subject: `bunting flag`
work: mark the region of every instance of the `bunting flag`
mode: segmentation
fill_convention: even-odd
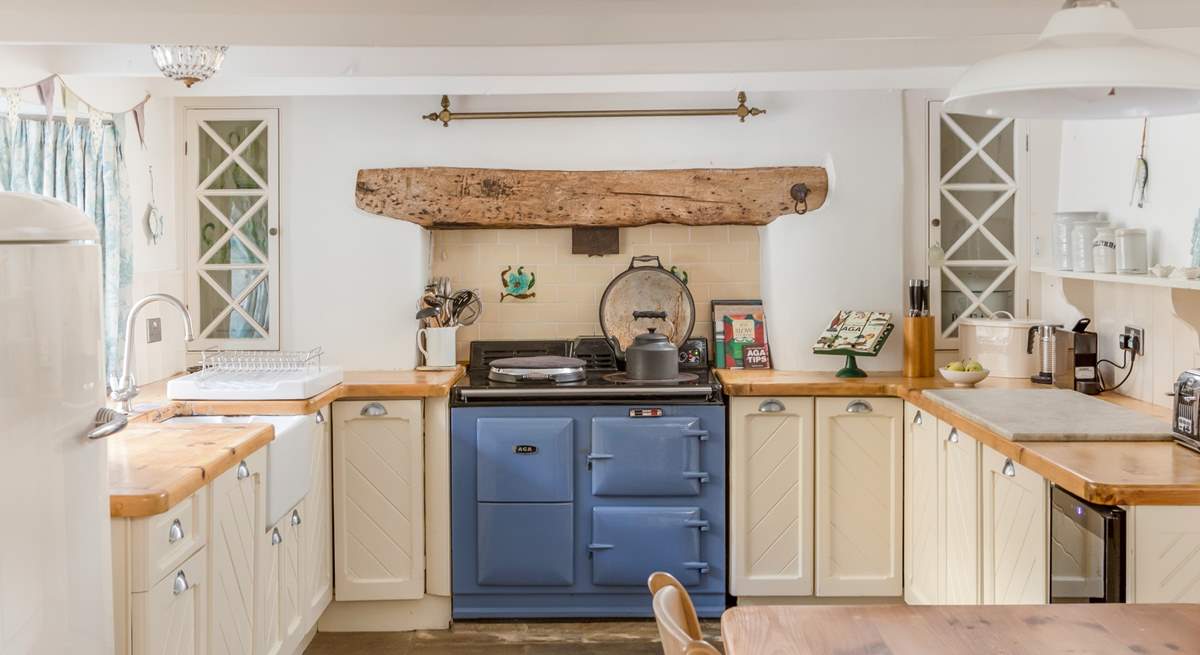
[[[32,84],[10,88],[0,88],[0,94],[7,99],[7,114],[10,130],[14,129],[20,116],[21,94],[24,89],[36,87],[40,101],[44,107],[48,118],[53,116],[56,105],[57,92],[56,85],[62,89],[63,109],[67,122],[74,122],[81,109],[88,117],[90,130],[94,133],[99,132],[99,124],[106,120],[114,120],[114,116],[123,119],[124,112],[132,112],[137,130],[140,144],[145,148],[145,105],[151,96],[147,94],[141,101],[130,109],[117,112],[109,112],[94,106],[83,100],[69,88],[61,76],[54,74]]]
[[[40,99],[45,109],[47,116],[52,116],[54,112],[55,98],[55,91],[54,76],[50,76],[41,81],[36,84]]]
[[[140,145],[145,149],[145,129],[144,125],[145,117],[144,113],[145,105],[145,99],[142,102],[132,108],[131,110],[139,140]]]

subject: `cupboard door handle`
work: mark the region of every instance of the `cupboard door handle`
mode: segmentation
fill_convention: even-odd
[[[301,517],[298,510],[293,510],[291,515],[290,524],[293,526],[299,526],[302,522]]]
[[[250,476],[250,471],[248,466],[244,460],[239,463],[237,468],[236,475],[236,479],[241,480],[245,479]]]
[[[369,417],[379,417],[386,416],[388,413],[385,407],[380,402],[372,402],[365,405],[360,412],[360,416]]]
[[[270,540],[271,546],[279,545],[284,540],[277,528],[273,528]]]
[[[919,409],[915,414],[912,423],[917,426],[923,426],[923,414]]]
[[[959,432],[958,434],[957,428],[951,428],[947,440],[949,443],[956,444],[960,442]]]
[[[315,424],[325,424],[326,420],[322,412],[318,411],[315,415]]]
[[[1016,473],[1015,466],[1011,459],[1006,458],[1003,466],[1001,471],[1003,475],[1011,478],[1015,477]]]
[[[168,533],[168,543],[173,544],[184,538],[184,532],[181,523],[179,519],[175,519],[170,525]]]
[[[864,400],[854,400],[848,404],[845,411],[850,414],[865,413],[873,412],[873,408],[870,403]]]
[[[757,410],[761,413],[777,413],[785,411],[786,409],[785,405],[778,400],[772,399],[763,401],[759,406]]]
[[[181,570],[177,574],[173,583],[173,595],[177,596],[187,591],[190,587],[186,577],[185,572]]]

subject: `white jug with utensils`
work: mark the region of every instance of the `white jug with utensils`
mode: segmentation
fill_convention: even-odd
[[[432,368],[453,368],[456,364],[456,334],[459,324],[454,326],[422,328],[417,331],[417,347],[425,358],[425,367]]]

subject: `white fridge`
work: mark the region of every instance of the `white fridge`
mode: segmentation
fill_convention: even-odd
[[[42,197],[0,192],[0,655],[112,654],[114,647],[110,519],[108,508],[106,445],[104,438],[88,439],[104,401],[101,324],[101,257],[94,223],[71,205]]]

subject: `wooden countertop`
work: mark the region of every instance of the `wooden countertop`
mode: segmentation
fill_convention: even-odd
[[[274,439],[274,428],[268,424],[167,426],[150,422],[129,423],[124,430],[108,438],[108,460],[110,511],[112,517],[145,517],[165,512]]]
[[[1003,653],[1009,655],[1042,655],[1092,653],[1200,653],[1200,605],[1063,604],[1031,606],[738,606],[725,611],[720,622],[726,655],[768,655],[775,654],[818,655],[884,653],[900,655]]]
[[[460,367],[452,371],[347,371],[342,383],[314,397],[303,400],[227,401],[171,401],[166,398],[166,380],[146,385],[136,399],[138,407],[151,407],[135,415],[126,429],[110,438],[108,451],[110,512],[112,517],[143,517],[165,512],[252,453],[274,439],[274,429],[268,425],[164,425],[158,422],[174,416],[199,415],[286,415],[315,413],[338,399],[355,398],[389,399],[401,398],[445,397],[465,371]]]
[[[942,378],[905,378],[896,373],[882,373],[859,379],[838,379],[830,372],[716,370],[726,393],[732,396],[828,396],[899,397],[946,422],[1077,496],[1098,504],[1113,505],[1200,505],[1200,455],[1170,442],[1013,442],[923,396],[923,390],[952,387]],[[1106,401],[1165,420],[1171,421],[1171,410],[1113,393],[1098,396]],[[1033,388],[1033,383],[1018,379],[988,378],[978,388]]]
[[[171,416],[186,415],[289,415],[314,413],[337,400],[358,398],[385,399],[447,397],[452,386],[465,374],[465,369],[460,366],[450,371],[385,370],[354,370],[345,372],[343,382],[318,395],[302,400],[206,401],[172,401],[167,399],[165,380],[146,385],[135,400],[137,407],[153,406],[140,415],[151,421],[160,421]]]

